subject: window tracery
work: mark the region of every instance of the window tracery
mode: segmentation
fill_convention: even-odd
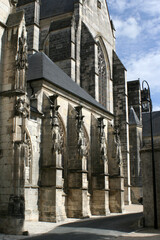
[[[98,64],[99,80],[99,101],[105,108],[107,105],[107,71],[105,59],[102,49],[100,45],[100,43],[98,43]]]

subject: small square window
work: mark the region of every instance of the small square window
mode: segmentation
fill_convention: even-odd
[[[97,7],[101,9],[101,1],[99,0],[97,0]]]

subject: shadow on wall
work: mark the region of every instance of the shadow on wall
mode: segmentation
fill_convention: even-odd
[[[75,233],[70,233],[56,234],[52,235],[54,234],[48,234],[44,236],[44,235],[39,236],[30,238],[28,238],[26,239],[33,240],[53,240],[51,239],[58,240],[83,240],[81,239],[86,240],[111,240],[116,238],[114,237],[105,235],[104,237],[104,235],[100,235],[87,233],[73,232]]]
[[[155,240],[159,240],[160,238],[160,234],[147,236],[143,236],[143,233],[142,236],[134,236],[130,237],[126,236],[118,237],[107,235],[102,235],[90,233],[72,232],[70,233],[52,234],[43,235],[30,238],[26,238],[32,240],[52,240],[50,239],[59,240],[78,240],[82,240],[80,239],[87,240],[149,240],[147,239]]]
[[[160,234],[155,235],[153,236],[154,235],[147,236],[143,236],[143,233],[142,236],[134,236],[130,237],[126,236],[118,238],[117,240],[149,240],[147,239],[156,240],[160,240]]]

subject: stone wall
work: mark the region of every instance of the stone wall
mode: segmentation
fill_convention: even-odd
[[[131,197],[132,203],[136,204],[140,202],[137,201],[143,196],[142,191],[142,164],[140,155],[140,151],[142,146],[142,126],[132,125],[131,124],[129,128],[130,144],[130,151],[131,177]]]
[[[26,85],[25,78],[26,62],[27,64],[26,55],[26,31],[23,11],[18,13],[11,13],[8,17],[6,25],[5,44],[4,49],[4,56],[3,77],[1,80],[0,103],[1,106],[0,111],[0,123],[1,121],[0,135],[1,168],[4,174],[1,174],[0,179],[1,182],[0,187],[0,207],[1,231],[11,233],[20,233],[23,226],[25,206],[24,205],[24,189],[25,179],[24,170],[25,166],[24,164],[25,152],[28,148],[25,135],[26,119],[28,116],[28,104],[24,93]],[[23,64],[21,61],[21,57],[23,57]],[[23,53],[21,50],[23,47]]]
[[[35,0],[36,1],[31,1],[30,3],[26,2],[28,3],[22,5],[20,1],[19,2],[17,7],[17,11],[20,11],[24,10],[25,14],[25,18],[27,30],[28,32],[28,36],[27,40],[28,48],[29,53],[33,53],[38,51],[39,49],[39,26],[40,10],[40,6],[39,1]]]
[[[96,77],[99,77],[98,76],[98,71],[96,76],[96,64],[95,66],[96,59],[96,55],[95,57],[96,50],[95,48],[97,47],[95,41],[87,28],[84,24],[82,24],[81,43],[81,71],[80,69],[81,75],[80,74],[81,83],[81,87],[85,89],[93,98],[96,98],[96,87],[95,89],[96,83]],[[86,80],[89,79],[89,81]]]
[[[2,79],[4,63],[4,46],[5,42],[6,24],[8,17],[12,9],[12,8],[9,1],[4,0],[0,2],[0,79]],[[0,80],[0,89],[1,87],[2,82]]]
[[[68,76],[72,77],[72,61],[74,61],[74,56],[72,56],[72,52],[71,34],[71,27],[68,27],[58,31],[56,31],[57,29],[52,28],[52,26],[54,27],[55,22],[53,22],[50,27],[49,42],[49,56],[53,62],[54,61]],[[63,21],[64,23],[66,19],[61,21],[63,25]],[[71,25],[71,18],[69,24]]]
[[[128,104],[129,110],[132,106],[133,107],[140,122],[142,122],[142,117],[141,100],[141,94],[140,81],[138,80],[134,80],[136,81],[131,81],[127,82],[128,94]]]
[[[146,227],[154,227],[155,225],[155,219],[154,210],[155,204],[154,206],[153,183],[153,173],[152,156],[152,152],[151,147],[152,146],[148,145],[142,148],[141,153],[142,164],[143,184],[143,196],[144,216],[144,223]],[[160,152],[159,145],[155,144],[154,147],[154,159],[155,165],[156,193],[156,200],[157,204],[156,209],[157,216],[158,228],[160,227],[160,190],[159,192],[160,186],[159,176],[160,170],[159,158]],[[158,139],[157,144],[159,141]]]
[[[99,131],[99,123],[98,119],[102,116],[101,113],[97,114],[97,110],[93,111],[82,104],[83,107],[79,108],[79,100],[78,102],[72,98],[72,102],[69,95],[62,98],[60,91],[56,92],[45,91],[47,88],[51,89],[51,85],[47,83],[44,85],[45,95],[41,94],[42,90],[38,89],[37,86],[41,87],[41,84],[32,83],[32,87],[36,86],[36,91],[39,92],[39,96],[42,98],[38,100],[40,104],[44,101],[42,110],[44,114],[42,129],[43,129],[41,147],[42,151],[40,169],[40,177],[39,181],[40,185],[40,199],[39,203],[40,219],[43,221],[59,221],[65,218],[66,216],[71,217],[88,217],[91,213],[95,215],[105,215],[109,213],[109,186],[108,163],[107,159],[103,162],[101,158]],[[57,104],[60,106],[58,110],[62,120],[65,131],[66,142],[65,151],[65,158],[62,167],[56,168],[56,163],[52,151],[52,144],[50,116],[50,103],[49,98],[53,95],[58,93]],[[81,119],[80,115],[76,114],[82,114],[83,118],[82,129],[83,135],[79,134],[77,119]],[[105,144],[107,143],[108,133],[108,121],[104,115],[104,125],[106,125],[105,131]],[[96,159],[94,154],[95,148],[97,156]],[[78,142],[81,135],[82,139]],[[101,195],[101,201],[98,200]],[[97,138],[94,132],[96,132]]]
[[[84,2],[80,1],[74,5],[74,12],[60,15],[46,19],[41,19],[40,23],[41,29],[41,37],[40,46],[51,59],[64,71],[75,81],[91,94],[99,102],[99,90],[98,67],[98,49],[96,43],[101,37],[101,42],[103,46],[103,53],[105,58],[107,71],[106,86],[106,101],[105,105],[109,111],[113,112],[112,66],[112,52],[115,47],[115,42],[114,31],[110,22],[108,11],[105,0],[101,1],[101,8],[98,7],[96,1]]]

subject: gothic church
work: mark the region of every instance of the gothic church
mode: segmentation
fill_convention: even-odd
[[[1,232],[20,233],[24,231],[23,227],[25,220],[34,221],[57,222],[68,218],[84,218],[93,215],[105,215],[115,212],[123,212],[124,204],[131,204],[131,194],[135,202],[139,198],[141,187],[141,181],[139,149],[142,131],[141,121],[140,88],[138,80],[127,84],[126,77],[126,69],[116,54],[115,45],[115,29],[109,14],[106,0],[0,0],[0,136],[0,210]]]

